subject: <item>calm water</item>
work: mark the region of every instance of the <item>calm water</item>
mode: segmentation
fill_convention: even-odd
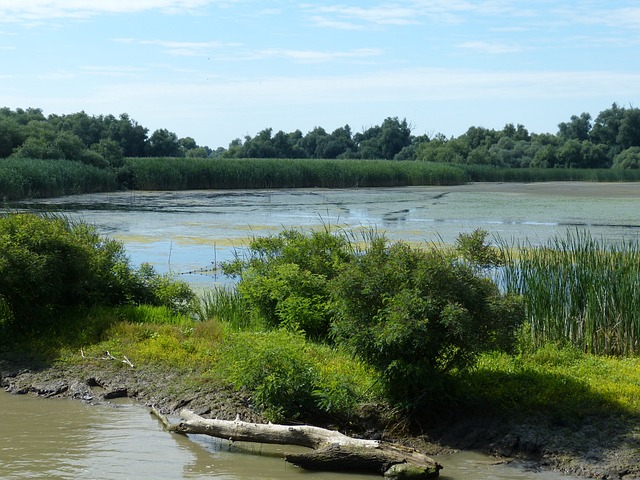
[[[150,480],[203,479],[236,480],[264,479],[277,480],[374,480],[382,477],[369,475],[314,472],[305,471],[286,463],[282,458],[282,452],[296,450],[292,447],[242,444],[238,446],[204,436],[185,437],[167,433],[145,408],[128,402],[106,405],[88,405],[78,401],[63,399],[45,399],[27,395],[15,396],[0,391],[0,479],[25,479]],[[445,467],[439,478],[454,480],[560,480],[569,478],[552,474],[527,471],[521,467],[495,465],[495,459],[472,453],[461,453],[436,458]]]
[[[221,261],[231,259],[251,236],[276,233],[284,227],[317,228],[327,224],[355,229],[376,227],[391,239],[413,242],[453,242],[458,233],[482,228],[507,240],[540,243],[571,228],[584,228],[611,241],[637,239],[640,234],[640,184],[599,185],[571,184],[492,185],[346,190],[135,192],[67,197],[20,204],[17,208],[56,210],[95,225],[100,232],[124,242],[133,263],[150,262],[160,271],[173,271],[200,288],[224,280],[218,275],[186,274],[195,270],[208,270]],[[88,406],[76,401],[44,399],[0,393],[0,478],[171,479],[189,478],[250,479],[371,479],[380,477],[303,472],[275,455],[291,447],[248,447],[248,452],[205,437],[186,438],[167,433],[142,407],[130,404]],[[475,479],[559,479],[564,477],[494,464],[494,460],[471,452],[437,458],[445,467],[440,478],[460,480]]]
[[[183,275],[190,283],[204,285],[222,278],[188,274],[194,271],[207,271],[220,262],[233,258],[234,251],[241,250],[251,236],[276,233],[285,228],[317,228],[327,225],[358,229],[375,228],[392,239],[413,242],[453,242],[459,233],[481,228],[508,241],[527,241],[537,245],[570,229],[585,228],[612,241],[635,238],[640,235],[640,184],[591,184],[578,182],[534,184],[479,184],[468,186],[338,190],[311,189],[246,191],[128,192],[66,197],[33,202],[21,206],[38,209],[55,209],[95,225],[101,232],[124,242],[134,264],[149,262],[162,272],[170,271]]]

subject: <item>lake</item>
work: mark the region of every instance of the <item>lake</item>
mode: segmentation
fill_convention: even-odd
[[[535,245],[543,243],[556,235],[563,235],[569,229],[585,229],[609,241],[636,240],[640,234],[640,183],[549,182],[529,184],[499,184],[487,183],[442,187],[414,187],[336,190],[332,189],[247,190],[161,192],[122,192],[73,196],[19,203],[15,207],[42,210],[54,210],[95,225],[100,232],[123,242],[134,264],[149,262],[160,272],[173,272],[201,288],[226,279],[206,272],[240,252],[252,236],[272,234],[287,228],[307,229],[328,227],[361,230],[372,228],[384,233],[392,240],[401,240],[413,243],[430,242],[453,243],[458,234],[480,228],[509,242],[529,242]]]

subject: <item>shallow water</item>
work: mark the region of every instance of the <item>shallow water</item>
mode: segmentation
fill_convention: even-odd
[[[91,405],[67,399],[45,399],[27,395],[14,396],[0,391],[0,479],[73,479],[110,480],[115,479],[148,480],[203,479],[238,480],[261,479],[286,480],[375,480],[381,476],[304,471],[285,462],[282,458],[283,452],[295,450],[297,447],[242,444],[235,444],[199,435],[186,437],[165,432],[158,421],[148,413],[147,409],[127,401],[109,404]],[[474,453],[465,452],[436,458],[444,467],[440,478],[454,480],[560,480],[569,478],[549,473],[528,471],[521,466],[495,465],[495,459]]]
[[[24,208],[55,210],[95,225],[103,233],[123,242],[134,264],[149,262],[162,272],[171,271],[181,275],[192,284],[204,286],[226,280],[218,275],[202,275],[242,250],[251,236],[276,233],[285,228],[301,228],[344,227],[357,230],[372,228],[385,233],[390,239],[411,242],[453,242],[458,234],[480,228],[509,242],[543,243],[555,235],[564,235],[568,229],[585,229],[610,241],[637,239],[640,234],[640,184],[592,184],[574,183],[519,184],[482,184],[448,187],[418,187],[341,190],[317,189],[156,192],[123,192],[74,196],[23,203],[17,206]]]

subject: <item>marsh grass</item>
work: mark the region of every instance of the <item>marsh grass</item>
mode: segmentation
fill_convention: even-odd
[[[468,177],[460,168],[450,165],[410,161],[356,160],[276,159],[190,159],[168,158],[131,158],[126,160],[136,179],[136,189],[152,190],[282,188],[336,188],[385,187],[415,185],[448,185],[465,183]]]
[[[136,188],[146,190],[300,188],[332,188],[387,187],[433,185],[455,185],[470,182],[533,182],[556,181],[640,181],[640,171],[616,169],[568,169],[498,168],[486,166],[437,163],[418,161],[369,160],[281,159],[197,159],[175,158],[128,158],[127,165],[136,177]]]
[[[640,170],[626,169],[586,169],[564,168],[501,168],[479,165],[459,165],[471,182],[534,182],[567,181],[610,182],[627,182],[640,181]]]
[[[595,238],[585,231],[567,231],[566,236],[557,236],[542,246],[520,245],[515,248],[503,245],[502,250],[508,260],[501,280],[508,291],[523,295],[526,302],[528,329],[533,347],[539,347],[548,343],[567,343],[588,353],[604,355],[637,355],[640,350],[640,244],[636,241],[610,243],[601,238]]]
[[[237,330],[261,330],[265,327],[261,322],[257,322],[251,315],[249,306],[235,287],[216,286],[205,291],[200,295],[200,308],[198,314],[199,320],[204,321],[215,319],[226,324],[231,328]]]
[[[41,198],[74,194],[112,191],[116,189],[116,177],[114,172],[72,161],[62,160],[15,159],[0,159],[0,199],[4,201],[35,197]]]

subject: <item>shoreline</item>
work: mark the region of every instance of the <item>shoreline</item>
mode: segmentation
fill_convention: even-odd
[[[445,455],[458,451],[474,451],[495,457],[497,461],[525,464],[529,468],[585,478],[640,480],[640,425],[630,425],[617,418],[586,418],[578,425],[555,425],[546,418],[516,419],[505,420],[481,415],[468,415],[464,418],[449,419],[419,435],[394,432],[392,425],[384,425],[373,408],[352,425],[349,434],[360,438],[377,437],[414,447],[429,455]],[[65,397],[90,403],[98,403],[121,397],[128,397],[148,407],[154,406],[165,415],[175,414],[179,409],[186,407],[205,417],[232,420],[238,415],[245,421],[261,423],[265,419],[251,407],[250,399],[236,392],[214,386],[200,385],[196,387],[188,381],[188,372],[181,372],[161,366],[140,366],[132,367],[113,361],[87,359],[86,364],[64,364],[49,366],[36,366],[0,361],[0,386],[10,394],[30,394],[46,397]],[[318,426],[331,427],[330,421]]]

